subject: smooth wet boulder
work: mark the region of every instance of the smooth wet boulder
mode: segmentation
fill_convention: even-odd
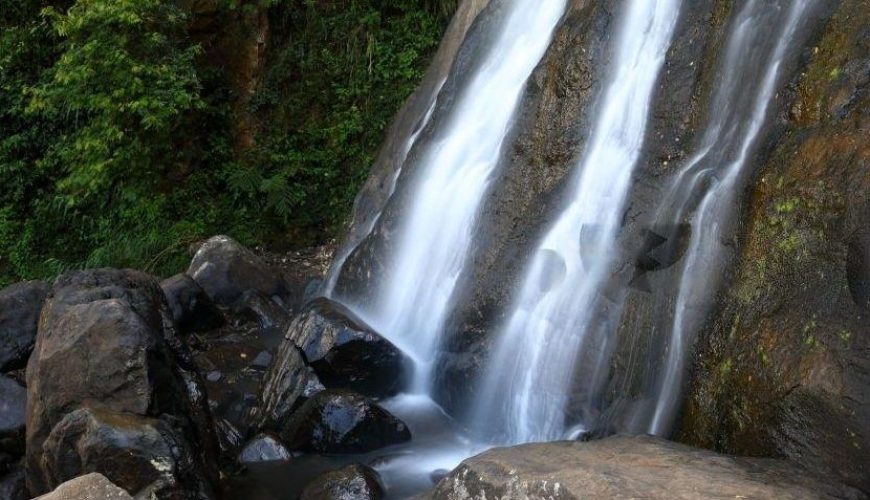
[[[283,334],[292,320],[290,313],[283,305],[262,294],[263,293],[249,291],[244,293],[238,301],[234,304],[233,308],[236,315],[249,319],[257,323],[261,331],[268,335],[272,333]]]
[[[358,464],[351,464],[343,468],[325,473],[315,478],[306,486],[301,495],[300,500],[378,500],[384,497],[384,491],[377,473],[370,467]]]
[[[233,453],[241,447],[243,443],[243,436],[236,426],[231,422],[224,418],[215,418],[215,431],[221,453],[226,455]]]
[[[12,379],[0,374],[0,451],[14,456],[21,456],[24,452],[26,389]]]
[[[286,338],[302,349],[308,362],[314,369],[326,387],[348,389],[375,397],[384,397],[394,395],[401,389],[409,366],[408,360],[397,347],[377,333],[342,305],[328,299],[321,298],[313,301],[296,317],[287,331]]]
[[[449,500],[494,498],[533,498],[570,499],[581,498],[644,499],[751,498],[799,498],[803,499],[864,498],[859,491],[815,475],[780,460],[736,458],[652,437],[613,436],[599,441],[531,444],[491,450],[466,460],[439,483],[429,498]]]
[[[348,391],[328,389],[319,393],[307,401],[302,406],[280,430],[283,440],[291,450],[320,453],[363,453],[410,440],[411,436],[410,431],[404,423],[371,400],[361,395]]]
[[[134,271],[102,269],[69,273],[58,278],[44,307],[34,351],[27,369],[27,448],[26,461],[28,488],[32,494],[44,493],[59,484],[57,476],[47,472],[44,465],[52,460],[45,453],[44,446],[55,428],[71,413],[84,406],[105,412],[161,419],[173,428],[179,442],[186,442],[194,455],[191,464],[210,481],[217,481],[217,447],[201,381],[195,373],[185,368],[190,365],[190,354],[175,333],[174,324],[162,291],[153,277]],[[66,453],[62,448],[54,453]]]
[[[41,469],[46,484],[59,484],[84,474],[98,471],[114,483],[135,494],[144,492],[168,499],[207,499],[213,497],[212,488],[186,440],[168,421],[129,414],[115,413],[87,408],[81,408],[68,414],[54,427],[42,446]]]
[[[92,473],[75,478],[58,486],[54,491],[45,495],[39,497],[35,500],[133,500],[129,493],[115,485],[103,475],[96,473]]]
[[[261,434],[256,436],[247,443],[238,454],[237,461],[241,464],[278,461],[286,461],[292,458],[292,455],[276,436],[268,434]]]
[[[31,281],[13,285],[0,291],[0,372],[4,373],[16,369],[23,368],[26,364],[34,345],[40,313],[46,296],[50,288],[47,283],[40,281]]]
[[[283,425],[289,419],[293,412],[309,398],[324,389],[318,378],[311,368],[306,364],[302,351],[291,342],[285,340],[280,347],[263,382],[258,399],[258,406],[254,409],[252,417],[254,426],[258,428],[277,429]]]
[[[192,260],[187,274],[191,276],[214,302],[221,306],[232,306],[247,292],[256,292],[280,303],[287,304],[289,293],[287,285],[281,273],[271,267],[259,257],[228,236],[214,236],[202,244]]]
[[[162,281],[160,285],[166,297],[170,310],[175,321],[181,331],[190,332],[205,331],[219,327],[224,321],[221,313],[201,287],[188,274],[182,273]]]

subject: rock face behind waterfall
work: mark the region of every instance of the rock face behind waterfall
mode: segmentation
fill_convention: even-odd
[[[700,339],[694,380],[680,431],[681,439],[694,444],[743,455],[784,456],[870,492],[870,476],[867,472],[870,433],[870,312],[867,308],[870,253],[870,37],[870,11],[862,0],[844,0],[824,31],[799,81],[790,91],[794,98],[785,119],[786,128],[761,169],[751,197],[743,235],[743,249],[733,273],[734,279],[710,328]]]
[[[776,498],[812,499],[831,498],[863,498],[858,491],[809,474],[794,466],[776,460],[734,458],[650,437],[615,436],[603,440],[588,442],[562,442],[524,445],[512,448],[494,449],[467,460],[440,482],[429,498],[436,500],[483,500],[489,498],[542,498],[557,499],[602,498],[623,499]]]
[[[198,376],[192,371],[190,354],[175,333],[170,311],[157,281],[141,272],[106,269],[70,273],[58,278],[43,309],[36,345],[27,369],[27,483],[31,494],[45,493],[65,481],[87,472],[100,472],[119,485],[137,494],[145,488],[163,498],[210,498],[216,475],[217,449]]]

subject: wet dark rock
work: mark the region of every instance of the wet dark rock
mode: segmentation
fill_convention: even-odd
[[[223,316],[201,287],[187,274],[182,273],[161,282],[161,286],[167,299],[173,317],[180,330],[186,332],[198,332],[218,328],[224,321]]]
[[[394,395],[402,388],[408,365],[407,359],[396,346],[378,334],[346,308],[330,299],[320,298],[310,303],[294,320],[287,332],[287,341],[292,342],[303,350],[307,360],[326,387],[345,388],[371,396],[382,397]]]
[[[377,472],[368,466],[357,464],[352,464],[337,470],[325,473],[312,480],[305,488],[300,498],[302,500],[377,500],[383,498],[384,492]]]
[[[11,469],[4,472],[0,473],[0,499],[7,500],[26,500],[30,498],[26,490],[26,486],[25,473],[23,467],[16,466]]]
[[[311,369],[305,362],[302,352],[291,342],[285,341],[281,346],[264,380],[258,400],[258,405],[254,412],[253,419],[255,427],[277,430],[288,421],[292,413],[309,398],[324,388],[317,377]]]
[[[328,389],[317,394],[306,402],[302,406],[281,429],[280,434],[290,449],[308,452],[337,453],[363,453],[410,440],[411,434],[406,425],[387,411],[366,397],[347,391]]]
[[[43,465],[49,458],[44,455],[44,445],[55,427],[77,408],[90,406],[106,412],[167,420],[176,433],[179,447],[185,441],[195,455],[191,465],[200,469],[199,475],[216,481],[217,447],[200,377],[184,367],[192,365],[190,353],[174,332],[174,324],[162,291],[154,278],[135,271],[102,269],[65,274],[58,279],[44,307],[36,345],[27,370],[27,448],[26,461],[28,488],[32,494],[43,493],[58,485],[58,477],[48,474]]]
[[[261,331],[266,333],[275,332],[284,333],[289,325],[292,319],[287,309],[280,303],[258,292],[245,292],[241,297],[233,306],[237,315],[245,317],[257,323]]]
[[[224,418],[217,418],[215,421],[215,430],[220,448],[222,454],[232,454],[242,446],[243,442],[243,437],[240,431],[228,420]]]
[[[84,474],[98,471],[119,486],[134,494],[145,492],[167,499],[207,499],[213,497],[211,486],[185,440],[169,422],[159,419],[81,408],[66,415],[54,428],[43,444],[41,456],[42,471],[46,484],[57,485]]]
[[[47,283],[40,281],[31,281],[10,286],[0,291],[0,372],[6,372],[24,367],[33,348],[36,336],[39,317],[43,303],[50,287]]]
[[[206,380],[210,382],[216,382],[220,381],[223,377],[222,373],[219,371],[210,371],[206,376]]]
[[[312,279],[307,282],[305,286],[302,298],[302,305],[305,305],[312,301],[320,296],[320,292],[324,282],[322,279]]]
[[[288,299],[288,289],[282,274],[271,267],[255,254],[228,236],[215,236],[204,243],[196,253],[187,272],[202,288],[215,303],[221,306],[233,306],[247,292],[255,292],[285,305]]]
[[[133,500],[129,493],[115,485],[104,476],[97,473],[93,473],[78,477],[62,484],[50,493],[40,497],[38,500]]]
[[[20,456],[24,454],[26,390],[15,381],[0,374],[0,451],[16,456]]]
[[[564,442],[525,445],[491,450],[466,460],[437,485],[430,499],[480,498],[652,498],[863,498],[858,491],[831,481],[827,478],[810,474],[795,466],[779,460],[736,458],[651,437],[614,436],[606,439],[584,443]]]
[[[434,485],[442,480],[450,474],[450,470],[446,469],[438,469],[431,472],[430,475],[430,479]]]
[[[245,444],[239,453],[237,459],[239,463],[244,464],[275,461],[286,461],[292,458],[292,455],[276,436],[268,434],[260,434]]]
[[[251,363],[251,367],[257,369],[267,369],[270,365],[272,361],[273,357],[268,351],[261,351],[254,359]]]
[[[846,274],[850,292],[855,303],[870,315],[870,223],[851,236],[847,246]],[[870,214],[867,214],[868,219],[870,219]]]

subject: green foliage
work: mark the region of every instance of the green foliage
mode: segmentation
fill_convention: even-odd
[[[127,265],[165,275],[183,269],[188,243],[224,231],[249,244],[291,239],[291,243],[310,243],[335,231],[347,215],[351,200],[365,176],[390,118],[416,85],[456,0],[330,0],[283,2],[276,0],[220,0],[217,13],[232,27],[234,17],[267,8],[272,29],[266,75],[248,111],[257,119],[254,148],[239,150],[232,125],[239,111],[234,105],[232,65],[203,50],[188,34],[191,15],[173,0],[0,0],[0,213],[0,285],[15,280],[50,277],[69,268]]]
[[[307,0],[294,8],[280,10],[274,22],[283,31],[299,34],[274,52],[264,87],[254,101],[254,115],[264,117],[268,125],[241,168],[233,166],[224,173],[232,193],[239,199],[261,201],[260,205],[277,217],[305,227],[336,227],[346,217],[353,198],[365,176],[391,117],[420,80],[427,56],[437,47],[445,17],[439,14],[443,1],[425,10],[417,0],[399,0],[388,2],[389,8],[374,0],[318,1]]]

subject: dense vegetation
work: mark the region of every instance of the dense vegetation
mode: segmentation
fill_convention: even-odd
[[[232,72],[239,66],[224,60],[233,50],[218,50],[246,37],[245,28],[212,28],[220,33],[193,33],[200,14],[181,0],[0,0],[0,215],[0,283],[54,275],[68,268],[127,265],[163,274],[179,270],[189,243],[218,232],[229,233],[249,244],[308,244],[330,237],[340,226],[373,158],[388,120],[417,83],[454,6],[454,0],[216,0],[208,16],[235,27],[240,16],[263,15],[270,25],[263,66],[251,96],[241,100]],[[247,143],[239,140],[241,116],[251,116]]]

